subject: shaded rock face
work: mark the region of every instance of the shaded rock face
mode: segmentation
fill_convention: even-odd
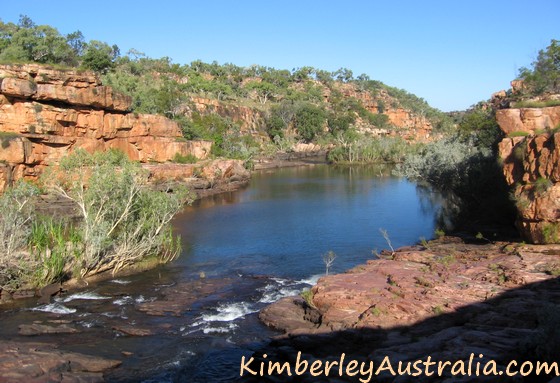
[[[129,113],[131,98],[115,92],[109,87],[103,86],[97,76],[91,72],[65,71],[53,70],[36,65],[20,66],[0,66],[0,162],[6,169],[0,169],[0,191],[12,181],[21,178],[34,179],[49,165],[56,165],[61,158],[76,149],[81,148],[91,152],[114,148],[122,150],[132,159],[144,162],[163,162],[171,160],[178,154],[182,156],[192,155],[200,159],[206,158],[210,152],[211,143],[206,141],[187,141],[183,139],[179,125],[163,116]]]
[[[560,107],[549,107],[547,108],[521,109],[503,109],[497,111],[496,116],[501,129],[507,134],[514,132],[523,132],[529,134],[524,137],[505,137],[499,145],[499,154],[503,164],[503,171],[506,181],[513,189],[512,194],[518,210],[517,226],[523,236],[528,240],[534,243],[560,243],[560,133],[554,133],[549,130],[560,124]]]

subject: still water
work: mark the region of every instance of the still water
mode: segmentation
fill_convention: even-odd
[[[238,375],[241,355],[248,355],[276,333],[258,322],[258,311],[283,296],[294,295],[311,286],[326,271],[321,255],[333,250],[337,255],[330,272],[341,272],[373,258],[373,251],[389,247],[379,229],[385,230],[393,247],[408,245],[433,236],[435,221],[442,201],[436,193],[399,178],[393,177],[388,167],[338,167],[317,165],[256,173],[246,189],[201,200],[186,209],[174,221],[175,230],[182,236],[183,254],[172,263],[139,275],[103,282],[82,291],[59,298],[51,305],[40,305],[33,301],[22,302],[0,315],[0,339],[23,339],[17,335],[18,324],[63,319],[82,332],[75,335],[40,335],[32,340],[60,343],[60,348],[124,360],[123,364],[107,376],[108,381],[185,382],[234,381]],[[170,288],[197,291],[190,296],[186,308],[175,315],[148,315],[140,309],[143,303],[161,299],[161,292]],[[129,336],[116,329],[121,325],[152,330],[151,336]]]

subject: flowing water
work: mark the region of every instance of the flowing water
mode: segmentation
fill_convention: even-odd
[[[35,299],[21,301],[0,315],[0,339],[23,339],[17,335],[19,324],[41,323],[52,325],[67,323],[79,330],[80,334],[36,336],[32,340],[58,343],[64,349],[124,360],[123,364],[106,377],[111,381],[171,382],[175,381],[198,382],[234,381],[238,375],[241,356],[250,354],[269,338],[278,334],[260,323],[257,316],[259,310],[283,296],[294,295],[311,286],[326,270],[321,256],[331,250],[337,255],[329,272],[341,272],[373,258],[373,250],[390,247],[380,230],[385,230],[393,247],[408,245],[432,236],[441,200],[436,193],[391,175],[387,167],[337,167],[317,165],[256,173],[247,189],[203,199],[186,209],[174,220],[174,227],[182,237],[183,253],[172,263],[144,273],[98,283],[82,291],[57,297],[52,304],[38,304]],[[165,312],[155,312],[150,305],[163,299]],[[126,335],[131,329],[146,331],[143,336]]]

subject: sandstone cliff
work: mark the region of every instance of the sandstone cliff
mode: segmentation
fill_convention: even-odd
[[[167,162],[178,154],[182,156],[193,155],[200,159],[207,158],[212,144],[206,141],[187,141],[183,139],[179,125],[163,116],[130,113],[131,99],[101,84],[99,77],[93,73],[73,70],[55,70],[32,64],[21,66],[0,66],[0,192],[13,181],[21,178],[36,179],[47,165],[56,164],[60,158],[77,148],[82,148],[91,152],[115,147],[125,152],[131,159],[143,162]]]
[[[499,146],[499,153],[503,163],[503,172],[508,184],[513,187],[513,195],[518,211],[517,225],[523,236],[528,240],[534,243],[560,243],[560,133],[555,133],[555,129],[560,125],[560,106],[540,108],[514,108],[497,110],[496,115],[497,121],[504,133],[510,136],[503,139]]]

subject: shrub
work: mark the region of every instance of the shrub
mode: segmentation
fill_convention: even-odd
[[[33,197],[38,194],[38,189],[30,184],[20,181],[0,195],[0,287],[14,283],[18,284],[18,280],[22,274],[26,272],[27,266],[32,260],[26,250],[27,240],[30,233],[32,220],[34,216]]]
[[[176,163],[183,164],[193,164],[197,162],[198,161],[197,157],[191,154],[183,155],[179,153],[176,153],[172,161]]]
[[[299,107],[295,113],[294,120],[295,126],[301,138],[307,142],[311,142],[324,128],[326,119],[326,114],[323,109],[312,104],[304,103]]]
[[[417,146],[407,144],[401,137],[363,137],[350,142],[344,142],[329,152],[328,157],[329,162],[336,163],[397,163],[401,162],[405,159],[407,154],[414,152]]]
[[[425,181],[444,194],[447,198],[449,208],[458,212],[455,216],[455,224],[467,220],[484,218],[487,222],[511,224],[516,214],[508,195],[508,189],[494,155],[491,149],[475,145],[475,138],[470,136],[467,140],[456,137],[449,138],[431,143],[424,146],[419,153],[407,156],[403,164],[397,165],[395,173],[417,181]]]
[[[147,175],[139,165],[127,159],[122,152],[112,151],[92,154],[79,150],[61,160],[59,169],[48,177],[47,183],[53,191],[74,202],[80,213],[82,220],[80,228],[82,241],[82,254],[80,258],[81,277],[107,270],[115,272],[124,267],[151,255],[158,255],[164,261],[168,261],[177,255],[179,251],[178,243],[173,237],[169,223],[176,213],[182,209],[184,203],[192,199],[186,190],[176,190],[172,193],[150,190],[147,186]]]
[[[508,134],[509,139],[510,138],[517,137],[525,137],[529,135],[529,132],[521,131],[515,131]]]

